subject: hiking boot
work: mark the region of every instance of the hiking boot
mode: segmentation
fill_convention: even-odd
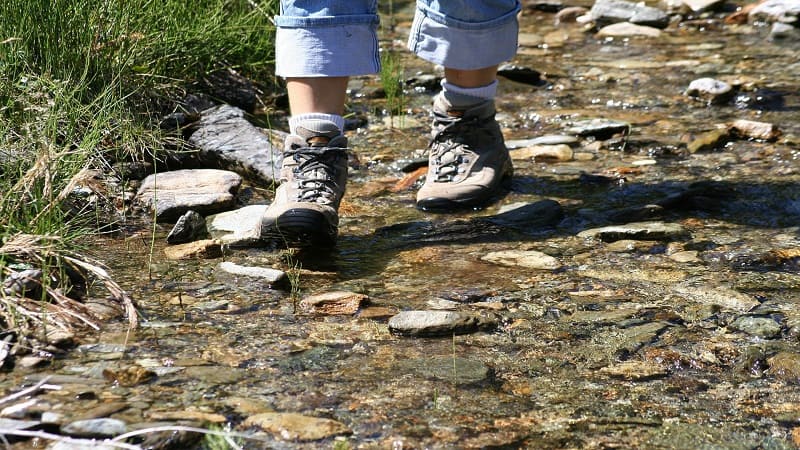
[[[494,100],[489,100],[467,109],[458,109],[451,106],[441,94],[435,98],[433,109],[434,119],[432,129],[432,139],[429,145],[429,165],[425,182],[416,195],[417,207],[423,210],[452,210],[481,207],[498,197],[505,191],[504,182],[510,179],[513,173],[512,163],[499,126],[495,118]]]
[[[296,128],[296,133],[287,136],[280,175],[280,184],[275,193],[275,198],[261,218],[260,236],[263,241],[269,241],[290,247],[317,246],[331,246],[335,243],[338,232],[338,208],[345,191],[347,175],[347,140],[333,122],[317,120],[304,123]]]

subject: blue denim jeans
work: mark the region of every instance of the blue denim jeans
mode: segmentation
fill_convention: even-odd
[[[377,11],[377,0],[281,0],[281,13],[274,19],[277,26],[276,45],[276,74],[285,77],[351,76],[375,73],[380,70],[380,61],[377,28],[379,21]],[[518,27],[517,14],[520,9],[519,0],[417,0],[416,10],[407,47],[423,59],[449,68],[465,70],[478,69],[495,65],[512,58],[516,52]]]

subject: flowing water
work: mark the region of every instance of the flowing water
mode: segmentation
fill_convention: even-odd
[[[660,38],[599,39],[576,24],[554,25],[554,13],[529,10],[521,17],[521,49],[513,64],[541,72],[542,81],[531,84],[501,79],[497,116],[509,141],[563,133],[581,119],[605,118],[630,124],[630,133],[603,140],[588,138],[573,146],[574,157],[557,160],[516,156],[511,193],[487,210],[447,215],[428,214],[414,209],[414,188],[396,188],[402,168],[425,154],[430,92],[409,87],[401,99],[403,112],[384,127],[386,101],[364,95],[379,84],[373,76],[353,80],[350,109],[370,122],[350,135],[359,163],[350,176],[338,246],[333,251],[288,253],[258,249],[235,250],[225,258],[241,264],[276,267],[294,273],[295,294],[244,280],[223,279],[215,269],[220,260],[177,262],[165,260],[160,247],[168,226],[160,227],[151,259],[147,230],[132,238],[104,240],[96,251],[138,303],[145,318],[142,328],[128,335],[120,323],[84,339],[85,344],[45,369],[17,370],[2,384],[8,388],[50,373],[66,390],[45,396],[53,409],[83,411],[114,401],[126,406],[112,415],[131,425],[187,419],[208,420],[246,431],[241,422],[252,414],[273,411],[334,419],[353,432],[314,441],[294,440],[290,434],[260,433],[261,441],[240,440],[246,448],[701,448],[714,449],[794,448],[800,440],[800,295],[797,259],[800,254],[800,163],[800,42],[769,42],[767,26],[723,24],[721,14],[673,24]],[[494,320],[492,330],[430,338],[414,338],[390,334],[386,318],[401,310],[449,308]],[[645,219],[680,225],[689,233],[679,238],[610,242],[576,236],[582,230]],[[687,143],[738,118],[776,124],[784,134],[773,142],[735,138],[708,150],[690,153]],[[564,217],[550,226],[502,227],[476,218],[494,215],[508,206],[548,200],[558,201]],[[333,316],[310,314],[298,308],[297,298],[334,289],[368,294],[371,304],[356,315]],[[433,69],[400,50],[410,18],[407,2],[395,2],[393,19],[384,19],[383,48],[394,49],[407,79]],[[740,84],[731,102],[712,106],[683,95],[691,80],[706,76]],[[548,270],[496,264],[481,258],[505,250],[536,250],[557,258],[559,268]],[[129,367],[146,367],[157,377],[112,383],[101,374],[127,372]]]

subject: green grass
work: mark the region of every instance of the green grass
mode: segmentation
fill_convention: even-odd
[[[380,81],[385,93],[386,111],[390,118],[390,127],[394,126],[395,116],[399,116],[402,121],[403,111],[405,104],[405,98],[402,84],[403,76],[403,69],[399,62],[398,56],[391,50],[381,51],[381,70],[379,74]]]
[[[47,236],[47,255],[70,254],[85,242],[85,237],[100,230],[116,212],[112,203],[117,192],[106,192],[110,185],[94,176],[108,176],[110,166],[119,161],[151,161],[161,158],[178,141],[160,130],[158,123],[187,92],[196,93],[201,81],[212,71],[231,68],[268,88],[274,87],[274,27],[271,21],[277,9],[277,0],[199,0],[190,2],[171,0],[96,1],[82,0],[9,0],[0,2],[0,278],[13,270],[10,262],[19,262],[20,254],[1,250],[20,236]],[[85,192],[88,187],[97,199],[94,203],[76,200],[76,192]],[[37,242],[37,238],[26,238],[21,241]]]
[[[125,1],[100,2],[83,0],[10,0],[0,3],[0,189],[0,237],[19,232],[40,234],[61,233],[73,218],[61,208],[83,169],[102,168],[118,160],[157,158],[165,142],[156,120],[195,82],[213,70],[230,67],[251,78],[269,84],[273,83],[273,27],[270,20],[276,9],[275,0]]]

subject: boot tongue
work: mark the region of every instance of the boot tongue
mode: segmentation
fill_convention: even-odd
[[[304,121],[296,127],[295,134],[299,136],[304,140],[312,147],[324,147],[334,138],[341,135],[341,130],[333,122],[319,119],[312,119]]]

